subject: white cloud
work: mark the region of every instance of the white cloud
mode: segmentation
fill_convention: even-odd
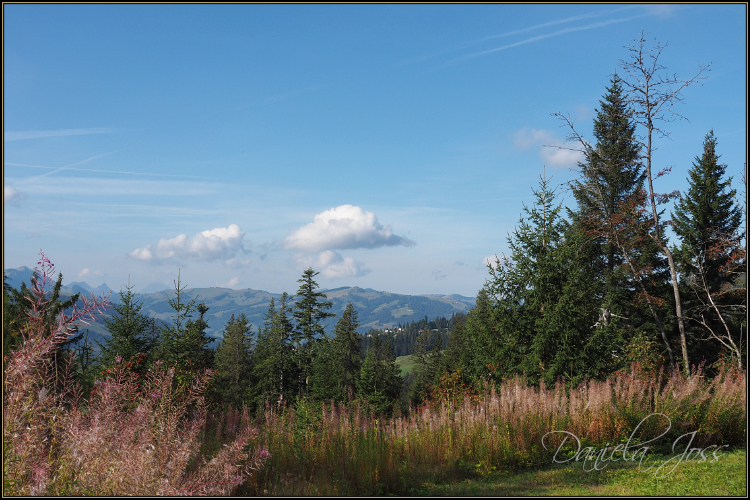
[[[20,194],[21,193],[14,188],[10,186],[4,186],[4,204],[9,203],[18,198]]]
[[[235,286],[239,283],[239,279],[237,277],[235,277],[231,279],[230,280],[225,286],[228,288],[231,288]]]
[[[583,152],[574,149],[572,144],[567,144],[548,130],[528,129],[524,128],[516,132],[513,137],[515,146],[520,149],[538,148],[539,155],[545,165],[559,168],[574,167],[580,162],[584,160]]]
[[[317,268],[321,270],[321,274],[327,278],[342,278],[363,276],[371,271],[364,268],[364,264],[356,261],[349,257],[344,258],[337,252],[331,250],[327,250],[320,253],[317,260]]]
[[[398,245],[411,246],[415,243],[405,237],[394,235],[390,226],[380,224],[374,212],[367,212],[358,206],[342,205],[315,215],[313,222],[292,232],[283,242],[284,248],[311,252],[340,249],[373,248]]]
[[[163,260],[177,257],[201,260],[232,259],[242,249],[242,240],[244,233],[237,224],[232,224],[225,228],[217,228],[201,232],[188,239],[184,233],[170,239],[161,238],[155,246],[147,245],[132,251],[128,255],[137,259],[149,261],[154,259]]]

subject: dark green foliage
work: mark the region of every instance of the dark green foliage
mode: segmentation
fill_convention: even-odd
[[[336,325],[333,343],[334,350],[336,354],[337,363],[340,367],[339,374],[339,384],[340,398],[344,398],[356,391],[357,379],[360,373],[362,364],[362,354],[360,347],[362,340],[362,336],[357,331],[359,324],[357,312],[350,302]]]
[[[378,413],[389,414],[401,394],[402,382],[399,369],[395,362],[396,356],[389,336],[384,336],[377,334],[372,337],[372,346],[367,352],[361,369],[358,386],[358,395],[367,400]]]
[[[417,339],[415,349],[413,356],[415,377],[410,390],[409,397],[414,405],[421,404],[436,382],[441,373],[443,355],[442,348],[442,337],[439,333],[424,329]]]
[[[245,315],[241,314],[236,320],[233,314],[224,328],[222,341],[216,349],[215,364],[218,371],[212,383],[222,402],[239,409],[247,399],[251,373],[251,360],[252,338],[250,326]]]
[[[735,203],[735,190],[731,189],[731,178],[725,178],[726,165],[720,164],[716,148],[717,142],[712,130],[705,136],[702,155],[696,159],[688,175],[689,189],[685,196],[679,199],[672,214],[675,233],[681,238],[681,246],[674,251],[682,277],[683,288],[688,292],[683,302],[686,315],[692,320],[688,332],[688,344],[692,359],[698,361],[705,360],[710,364],[718,360],[721,347],[729,348],[735,358],[745,351],[742,347],[741,323],[746,315],[746,287],[744,283],[745,251],[741,241],[744,234],[741,230],[741,210]]]
[[[584,353],[594,354],[605,364],[611,361],[610,326],[597,330],[593,328],[597,315],[588,287],[591,280],[585,273],[584,256],[579,253],[581,234],[560,217],[561,205],[554,206],[555,192],[549,189],[549,179],[540,178],[540,189],[534,192],[537,201],[531,209],[524,207],[527,216],[521,220],[509,242],[512,253],[509,259],[498,260],[490,268],[491,277],[482,296],[476,300],[480,318],[467,320],[467,330],[475,341],[475,352],[485,351],[480,360],[486,363],[485,368],[496,378],[525,372],[531,382],[537,382],[542,378],[551,385],[559,376],[573,382],[600,374],[594,360],[588,359]]]
[[[332,339],[327,338],[320,341],[317,346],[315,356],[313,359],[311,379],[312,395],[317,400],[323,401],[336,400],[343,400],[344,394],[341,389],[343,372],[340,356]]]
[[[312,269],[308,268],[299,280],[300,286],[297,293],[294,310],[294,318],[296,322],[296,326],[293,337],[293,341],[297,350],[298,376],[299,376],[298,387],[302,394],[307,394],[309,390],[309,377],[312,372],[312,366],[317,345],[321,337],[325,337],[325,326],[321,322],[334,315],[325,310],[332,308],[332,302],[326,300],[326,295],[317,291],[319,287],[313,278],[319,274]]]
[[[135,299],[135,294],[132,290],[133,286],[129,286],[119,293],[120,299],[118,303],[113,306],[114,312],[112,316],[104,321],[106,327],[110,335],[103,344],[99,344],[100,350],[99,362],[102,367],[109,367],[113,365],[118,355],[125,360],[129,360],[140,353],[149,354],[152,340],[147,336],[153,320],[141,313],[142,304]],[[145,366],[140,364],[145,371]]]
[[[273,404],[291,401],[295,392],[297,379],[296,366],[293,359],[294,350],[292,345],[293,325],[289,317],[290,310],[288,293],[284,292],[279,301],[279,308],[276,309],[275,301],[271,299],[263,328],[259,330],[253,361],[257,383],[255,387],[253,396],[259,408],[264,407],[266,401]]]
[[[619,319],[627,318],[627,325],[620,328],[620,337],[630,338],[637,332],[644,332],[644,324],[654,321],[652,317],[663,301],[660,297],[666,297],[667,261],[661,257],[658,245],[649,235],[651,225],[642,210],[647,204],[644,186],[646,175],[641,164],[640,147],[635,135],[636,125],[628,108],[620,79],[615,74],[600,105],[594,124],[595,145],[586,148],[586,160],[580,164],[580,177],[571,183],[571,189],[578,204],[578,211],[570,214],[571,221],[586,238],[579,239],[579,253],[586,254],[583,264],[591,280],[590,299]],[[649,311],[648,302],[655,311]]]
[[[709,288],[713,289],[725,282],[727,273],[721,271],[731,258],[724,252],[711,250],[720,248],[728,239],[736,239],[741,220],[741,213],[734,200],[736,191],[731,188],[731,178],[724,179],[726,166],[718,162],[720,157],[716,152],[717,142],[712,130],[704,138],[703,154],[696,159],[688,174],[689,188],[687,194],[675,203],[675,210],[672,215],[675,233],[680,237],[681,245],[676,255],[680,262],[684,276],[688,279],[698,274],[698,265],[703,266]]]
[[[207,345],[216,340],[207,336],[205,331],[207,324],[203,317],[209,308],[203,304],[195,305],[196,297],[187,302],[183,302],[183,294],[186,287],[182,287],[178,273],[178,279],[175,283],[175,299],[169,299],[169,304],[175,312],[172,323],[162,330],[162,337],[159,352],[161,359],[181,370],[188,372],[213,367],[214,351]],[[200,317],[196,320],[191,319],[191,314],[196,311],[200,312]]]

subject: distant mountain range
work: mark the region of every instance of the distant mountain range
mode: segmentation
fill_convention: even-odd
[[[337,315],[326,323],[326,330],[331,334],[349,302],[353,304],[360,322],[360,331],[364,332],[372,328],[381,329],[393,327],[399,323],[404,324],[426,318],[445,317],[450,318],[453,313],[467,313],[473,306],[476,298],[457,295],[405,295],[354,287],[342,287],[322,291],[333,304],[330,312]],[[220,339],[222,330],[231,316],[244,313],[253,327],[253,334],[261,326],[271,298],[278,300],[281,294],[249,289],[236,290],[212,287],[187,289],[184,293],[187,300],[196,298],[196,303],[205,302],[209,309],[204,318],[208,323],[207,334]],[[142,304],[142,313],[161,322],[171,322],[173,311],[167,299],[173,298],[174,290],[162,284],[151,284],[135,295]],[[93,293],[98,296],[111,290],[105,283],[95,288],[81,282],[63,283],[61,294],[68,297],[76,293]],[[14,288],[20,288],[22,281],[29,285],[32,269],[24,267],[16,269],[6,269],[7,283]],[[89,339],[103,340],[108,334],[102,320],[81,328],[89,331]],[[112,300],[115,304],[119,298],[118,293],[112,292]]]

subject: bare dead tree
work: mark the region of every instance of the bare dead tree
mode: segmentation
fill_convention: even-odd
[[[651,236],[668,259],[675,302],[675,310],[679,328],[685,375],[689,376],[690,372],[685,329],[678,279],[673,255],[663,237],[657,209],[657,201],[666,202],[671,196],[660,196],[655,193],[653,187],[653,133],[657,132],[660,137],[668,137],[668,133],[658,125],[658,122],[669,122],[686,118],[673,109],[676,104],[683,102],[682,91],[692,84],[699,83],[707,77],[702,74],[710,70],[710,66],[699,66],[698,72],[692,78],[685,80],[665,74],[666,67],[659,63],[660,56],[666,46],[657,42],[654,48],[646,47],[646,34],[642,31],[635,44],[627,47],[631,56],[629,61],[620,60],[620,66],[627,75],[622,82],[627,91],[627,99],[634,121],[645,129],[645,136],[638,139],[642,146],[645,163],[653,224],[653,231]]]

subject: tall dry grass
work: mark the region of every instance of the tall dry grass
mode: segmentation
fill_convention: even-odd
[[[678,372],[670,376],[646,374],[635,364],[630,371],[617,374],[605,381],[591,381],[571,390],[561,383],[552,388],[530,386],[520,377],[505,381],[498,387],[487,385],[477,404],[467,395],[459,405],[429,403],[402,417],[383,419],[369,413],[365,403],[356,401],[348,405],[305,401],[297,408],[281,412],[267,407],[259,439],[272,455],[265,470],[243,486],[242,491],[249,494],[292,495],[349,495],[408,494],[425,482],[445,481],[473,475],[550,463],[562,436],[551,435],[546,438],[547,450],[542,444],[542,437],[551,431],[564,430],[574,434],[581,440],[581,446],[603,446],[626,442],[644,418],[631,444],[644,443],[667,431],[667,420],[662,417],[645,419],[650,415],[661,412],[671,420],[671,429],[657,441],[648,443],[649,448],[671,453],[672,442],[683,433],[697,431],[691,446],[702,447],[712,444],[744,445],[746,422],[746,376],[744,371],[722,369],[718,377],[708,380],[696,369],[688,380]]]

